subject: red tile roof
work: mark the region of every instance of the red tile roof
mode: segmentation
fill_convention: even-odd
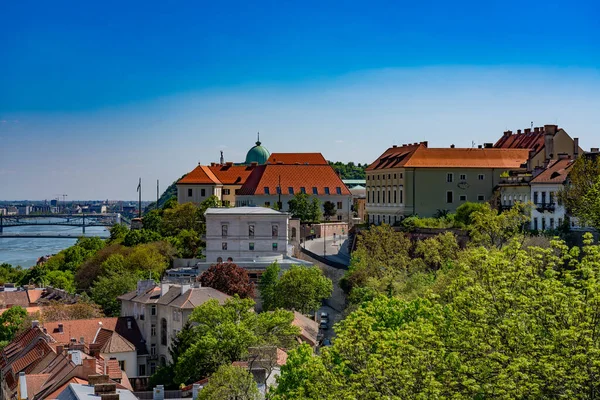
[[[529,154],[529,150],[524,149],[456,148],[433,148],[419,147],[408,159],[404,165],[407,168],[419,167],[436,168],[494,168],[519,169],[524,164],[526,164]]]
[[[277,195],[277,188],[281,181],[281,193],[285,195],[289,194],[289,187],[293,188],[293,194],[300,193],[303,187],[308,195],[313,195],[313,188],[317,188],[317,194],[322,195],[326,194],[326,187],[329,191],[329,195],[352,195],[348,189],[330,165],[287,165],[269,164],[256,167],[245,183],[239,190],[239,195],[262,195],[267,194],[264,189],[268,187],[268,194],[273,195]]]
[[[246,166],[227,164],[215,164],[208,167],[210,170],[221,183],[229,185],[237,184],[242,185],[246,180],[252,171],[256,166]]]
[[[530,183],[550,183],[561,184],[565,182],[572,167],[575,160],[563,159],[558,159],[550,162],[547,168],[533,179]]]
[[[328,164],[326,160],[321,153],[272,153],[267,161],[268,164],[299,164],[322,165],[326,165]]]
[[[528,128],[525,133],[519,133],[513,134],[509,131],[505,132],[503,136],[494,144],[494,148],[502,148],[509,149],[507,148],[522,149],[530,149],[535,150],[536,153],[543,149],[545,145],[545,133],[543,129],[537,132],[532,132]]]
[[[30,374],[25,376],[28,397],[33,398],[33,396],[39,392],[44,384],[50,376],[50,374]]]
[[[219,180],[211,170],[208,166],[197,165],[197,167],[177,182],[177,184],[202,184],[217,185],[222,183]]]
[[[495,168],[518,169],[527,162],[530,150],[524,149],[466,148],[428,148],[425,143],[388,148],[379,158],[368,167],[366,171],[401,167],[408,168]]]
[[[61,343],[69,343],[71,338],[74,338],[79,343],[81,337],[84,337],[84,342],[88,345],[93,342],[100,327],[103,328],[114,331],[117,324],[118,318],[114,317],[112,318],[101,318],[77,320],[73,320],[57,321],[44,323],[44,328],[47,328],[47,333],[53,337],[56,342]],[[59,324],[63,324],[63,333],[59,333]]]

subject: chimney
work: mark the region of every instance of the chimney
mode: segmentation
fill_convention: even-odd
[[[233,162],[226,162],[226,165],[229,166],[233,166]]]
[[[393,148],[397,148],[397,145],[394,144],[392,147]]]
[[[96,374],[96,359],[94,358],[85,358],[87,359],[83,359],[82,363],[83,371],[83,376],[97,375]]]
[[[64,333],[64,325],[61,323],[59,323],[58,326],[58,333],[62,333],[60,334]]]
[[[91,386],[97,386],[95,385],[110,383],[109,375],[105,374],[94,374],[88,376],[88,381]]]
[[[161,283],[161,290],[160,295],[161,297],[165,295],[168,291],[170,287],[170,284],[168,283]]]
[[[182,284],[181,287],[181,295],[182,295],[186,292],[191,288],[191,285],[189,284]]]
[[[590,151],[591,153],[595,154],[600,152],[600,148],[591,148]]]
[[[80,344],[84,344],[85,342],[85,340],[84,336],[80,336],[79,342]]]
[[[574,138],[573,141],[573,147],[574,145],[573,152],[573,159],[574,159],[578,158],[579,152],[579,140],[578,138]]]
[[[533,159],[536,153],[537,152],[533,149],[530,149],[529,152],[527,163],[527,171],[532,171],[533,169],[533,164],[532,166]]]
[[[569,154],[567,153],[558,153],[558,159],[561,160],[569,159]]]
[[[483,146],[482,145],[478,145],[478,149],[482,149]]]
[[[484,148],[493,148],[493,144],[491,143],[484,143]]]
[[[545,158],[548,160],[552,159],[554,155],[554,136],[553,134],[546,131],[544,136],[545,146]]]
[[[33,320],[31,323],[32,328],[38,327],[39,325],[39,321],[37,320]]]
[[[19,394],[19,398],[23,400],[28,399],[27,386],[26,381],[26,377],[25,372],[20,372],[18,378]]]
[[[538,127],[534,127],[534,133],[539,133],[540,128]]]
[[[102,400],[103,399],[116,399],[120,398],[116,391],[116,383],[98,383],[94,385],[94,395],[96,396],[100,396]],[[111,396],[105,397],[105,395],[115,395],[118,397]]]
[[[544,130],[546,133],[547,134],[555,135],[557,131],[558,126],[556,125],[544,125]]]
[[[64,351],[64,347],[62,345],[58,345],[56,348],[57,355],[58,354],[62,354]]]
[[[425,141],[421,142],[422,145],[427,148],[428,146],[428,141]]]
[[[153,400],[164,400],[165,398],[164,389],[164,385],[158,385],[154,388],[153,393]]]
[[[517,131],[517,135],[518,133],[520,136],[521,132],[521,129],[518,129]]]
[[[455,145],[454,144],[451,144],[450,148],[453,148],[451,149],[455,148]]]
[[[530,128],[526,128],[524,131],[525,134],[529,134],[531,133],[531,129]]]

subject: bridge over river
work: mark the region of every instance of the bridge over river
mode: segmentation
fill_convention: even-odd
[[[119,223],[124,223],[130,226],[130,221],[119,213],[108,213],[106,214],[55,214],[33,215],[16,215],[6,216],[0,215],[0,238],[67,238],[71,239],[86,236],[86,227],[110,227]],[[83,230],[81,235],[67,233],[63,234],[29,233],[16,233],[6,232],[6,228],[21,227],[26,226],[62,226],[79,227]]]

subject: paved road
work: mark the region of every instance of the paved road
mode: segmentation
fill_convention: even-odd
[[[324,244],[324,238],[319,238],[307,241],[301,245],[308,250],[315,254],[345,265],[349,265],[350,261],[350,258],[348,250],[348,241],[347,236],[340,237],[336,237],[334,242],[334,236],[327,236]]]

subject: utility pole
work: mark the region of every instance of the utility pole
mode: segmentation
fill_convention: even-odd
[[[138,217],[141,218],[141,212],[142,214],[141,205],[141,176],[139,179],[139,183],[137,189],[139,196],[139,202]]]

